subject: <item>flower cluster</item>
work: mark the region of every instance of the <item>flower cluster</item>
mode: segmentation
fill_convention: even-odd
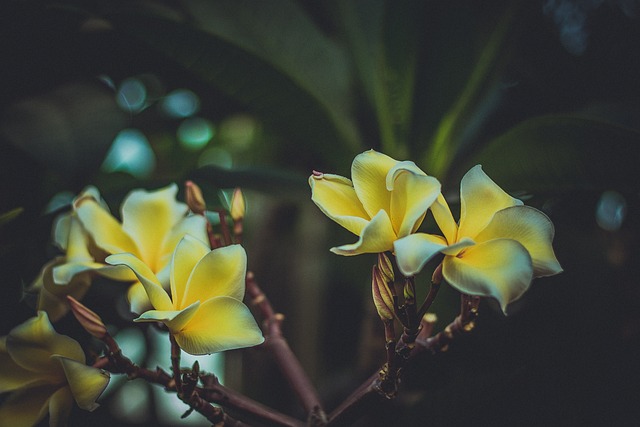
[[[496,298],[505,313],[508,304],[519,298],[528,288],[533,278],[556,274],[562,271],[551,246],[555,230],[549,218],[539,210],[526,206],[519,200],[510,196],[485,174],[480,165],[473,167],[462,179],[460,189],[461,211],[459,221],[455,221],[436,179],[428,176],[412,162],[395,160],[383,154],[370,150],[357,156],[352,163],[352,180],[339,176],[315,172],[308,178],[312,191],[312,199],[327,216],[360,237],[356,243],[332,248],[333,252],[342,255],[351,255],[391,251],[395,254],[398,268],[404,276],[415,276],[436,254],[443,254],[441,273],[446,282],[465,295]],[[431,212],[443,235],[436,235],[417,232],[427,212]]]
[[[131,311],[140,315],[136,321],[164,323],[176,344],[187,353],[199,355],[258,345],[264,341],[262,333],[247,306],[242,302],[245,293],[246,253],[240,245],[215,241],[218,247],[211,250],[210,227],[205,215],[204,201],[198,210],[176,200],[178,189],[175,184],[155,191],[134,190],[124,200],[119,221],[112,215],[96,188],[88,187],[74,199],[70,212],[61,215],[54,224],[54,241],[64,254],[46,264],[32,287],[38,291],[38,316],[18,326],[6,337],[0,338],[0,391],[13,393],[0,405],[0,425],[28,426],[36,424],[49,413],[50,425],[64,425],[74,400],[83,409],[92,410],[97,406],[95,402],[109,381],[109,373],[85,364],[85,354],[77,341],[54,331],[50,321],[60,320],[72,307],[75,315],[90,316],[100,334],[89,328],[88,332],[101,339],[109,335],[99,316],[78,302],[84,297],[96,275],[119,281],[131,282],[128,293]],[[241,206],[236,206],[234,214],[240,215]],[[79,319],[86,329],[87,319]]]
[[[110,377],[106,371],[85,365],[85,355],[79,343],[71,338],[57,333],[53,328],[45,312],[40,311],[37,316],[16,327],[5,337],[0,338],[0,392],[12,392],[0,408],[0,425],[18,427],[35,425],[49,413],[50,425],[65,425],[67,417],[72,408],[74,400],[82,409],[92,411],[98,406],[95,402],[107,385]]]

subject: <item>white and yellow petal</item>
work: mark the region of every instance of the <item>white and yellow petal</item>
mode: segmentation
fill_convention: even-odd
[[[484,242],[467,248],[457,256],[446,256],[443,262],[442,275],[448,283],[462,293],[475,296],[492,297],[496,299],[505,313],[507,305],[520,297],[528,288],[533,278],[533,266],[528,252],[522,245],[514,240],[506,239],[500,239]]]
[[[158,270],[156,270],[161,281],[164,285],[159,273],[169,265],[175,249],[183,237],[189,235],[198,240],[210,249],[209,239],[207,233],[207,223],[205,217],[201,215],[190,215],[182,219],[168,232],[163,241],[158,260]]]
[[[430,208],[436,223],[442,232],[445,238],[449,244],[452,244],[458,240],[458,226],[443,195],[439,194],[435,201]]]
[[[560,273],[562,269],[553,251],[552,242],[554,235],[554,227],[552,222],[544,213],[530,206],[515,206],[498,211],[485,229],[481,231],[477,238],[478,242],[501,238],[514,239],[524,246],[532,258],[534,273],[534,277],[548,276]]]
[[[110,379],[109,372],[89,366],[72,359],[57,355],[51,355],[52,359],[57,360],[62,366],[70,389],[74,399],[80,408],[90,411],[94,411],[99,405],[95,402],[102,393],[108,384]]]
[[[7,337],[6,345],[7,351],[11,357],[17,364],[26,369],[35,372],[50,374],[54,376],[61,372],[59,364],[50,359],[51,354],[59,354],[72,359],[84,362],[85,358],[84,352],[78,342],[67,336],[59,334],[54,330],[45,312],[39,311],[37,317],[29,319],[12,330]]]
[[[7,351],[6,346],[6,337],[0,337],[0,393],[3,393],[27,387],[32,387],[36,385],[50,382],[51,377],[45,374],[36,373],[26,369],[15,363]]]
[[[375,216],[381,209],[390,212],[391,194],[386,187],[386,183],[388,172],[399,162],[386,155],[373,150],[369,150],[356,156],[352,164],[351,173],[354,189],[357,195],[369,217]]]
[[[208,245],[189,235],[185,235],[177,245],[174,251],[170,265],[170,281],[171,293],[174,303],[174,308],[179,308],[183,306],[182,300],[185,295],[188,282],[191,275],[195,267],[199,262],[203,258],[211,251]]]
[[[138,248],[136,244],[128,234],[124,232],[121,224],[107,211],[91,198],[79,200],[76,206],[75,211],[82,224],[85,229],[95,241],[96,245],[109,253],[117,253],[128,252],[139,255]]]
[[[67,426],[67,420],[73,408],[73,396],[69,387],[62,387],[52,394],[48,401],[49,423],[49,427],[60,427]]]
[[[141,314],[138,318],[134,319],[135,322],[162,322],[174,333],[180,332],[190,321],[198,310],[201,302],[197,301],[184,309],[168,311],[152,310],[147,311]]]
[[[363,229],[359,237],[358,241],[352,244],[344,245],[337,247],[331,248],[331,252],[341,255],[350,256],[365,253],[378,253],[388,251],[393,249],[393,243],[396,239],[396,235],[387,212],[381,209]]]
[[[467,172],[461,181],[461,188],[460,192],[461,202],[461,213],[458,234],[458,239],[465,237],[474,238],[480,231],[484,229],[491,220],[496,212],[511,206],[521,206],[523,202],[509,195],[485,174],[480,165],[477,165]]]
[[[390,216],[395,231],[398,238],[404,237],[416,231],[420,225],[428,209],[436,200],[440,192],[441,187],[438,180],[423,173],[416,173],[420,170],[411,162],[400,162],[388,172],[387,189],[391,191]]]
[[[133,239],[139,251],[137,255],[148,264],[152,271],[159,271],[159,256],[165,238],[171,230],[188,212],[188,205],[175,201],[178,189],[176,185],[172,184],[162,189],[154,191],[134,190],[127,196],[122,205],[122,230]],[[127,250],[118,252],[132,252]],[[109,252],[116,253],[114,250]]]
[[[371,218],[365,210],[357,196],[351,180],[337,175],[329,174],[314,175],[309,177],[309,182],[312,192],[312,200],[320,209],[325,215],[356,235],[360,235],[363,229]]]
[[[118,253],[120,254],[110,255],[105,261],[112,265],[124,265],[128,267],[133,271],[143,287],[153,307],[158,310],[173,310],[173,305],[169,296],[160,283],[155,275],[145,263],[130,253]]]
[[[443,237],[424,233],[416,233],[400,239],[394,242],[394,250],[398,267],[401,272],[404,276],[413,276],[420,272],[427,262],[442,250],[447,247],[447,242]]]
[[[46,416],[49,410],[49,405],[50,399],[57,391],[66,387],[58,385],[46,385],[19,390],[14,392],[4,401],[0,407],[0,426],[23,427],[33,427]]]
[[[217,297],[204,302],[196,314],[184,328],[181,332],[174,335],[177,343],[185,352],[195,355],[200,355],[253,346],[260,344],[264,341],[262,333],[248,308],[239,300],[229,297]]]
[[[204,301],[217,296],[228,296],[238,300],[243,300],[245,291],[245,281],[247,257],[244,248],[239,245],[231,245],[226,247],[219,248],[209,252],[195,265],[189,279],[180,303],[176,308],[186,307],[196,301]],[[176,294],[176,298],[181,296]]]

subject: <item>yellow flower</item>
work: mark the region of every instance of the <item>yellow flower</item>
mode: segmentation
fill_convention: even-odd
[[[34,426],[49,413],[49,426],[64,426],[75,401],[83,409],[91,411],[98,407],[96,400],[107,386],[110,377],[107,372],[86,365],[84,353],[78,342],[69,337],[56,333],[45,312],[40,311],[37,316],[16,327],[5,337],[0,338],[0,393],[12,392],[0,407],[0,425],[13,427]]]
[[[120,254],[108,256],[107,262],[114,265],[124,265],[132,269],[142,284],[154,309],[144,313],[135,321],[154,322],[163,322],[174,336],[179,346],[188,353],[196,355],[205,354],[257,345],[265,340],[248,307],[242,301],[245,291],[246,257],[244,249],[239,245],[233,245],[212,250],[199,240],[187,235],[177,245],[170,264],[170,275],[171,297],[161,287],[158,279],[146,264],[131,254]]]
[[[397,241],[394,245],[400,271],[408,276],[418,273],[429,259],[439,252],[445,255],[442,265],[443,278],[452,286],[464,294],[496,298],[505,312],[507,304],[519,298],[528,288],[533,278],[557,274],[562,271],[551,246],[554,234],[553,224],[547,216],[535,208],[524,206],[521,201],[510,196],[505,192],[483,172],[478,164],[465,174],[461,182],[461,212],[459,226],[455,221],[444,198],[440,196],[431,208],[434,217],[444,236],[417,233]]]
[[[394,241],[415,232],[420,225],[428,208],[436,199],[440,191],[440,183],[434,178],[428,176],[411,161],[397,161],[372,149],[356,156],[352,165],[351,172],[353,181],[337,175],[315,173],[308,179],[312,192],[312,199],[321,210],[330,218],[359,237],[357,243],[331,248],[332,252],[342,255],[355,255],[363,253],[377,253],[393,250]]]
[[[172,252],[182,237],[189,234],[201,240],[204,244],[208,241],[205,219],[199,215],[188,215],[189,211],[187,205],[174,200],[178,190],[177,185],[173,184],[162,189],[154,191],[134,190],[125,199],[121,208],[122,224],[115,219],[96,197],[84,197],[76,201],[74,212],[83,228],[95,245],[107,254],[131,253],[144,262],[159,279],[159,283],[167,289],[169,284],[169,264]],[[104,264],[93,265],[87,259],[85,263],[80,262],[68,263],[54,268],[53,274],[55,283],[68,283],[73,276],[88,269],[97,269],[100,274],[121,280],[125,278],[135,280],[134,276],[126,269],[111,267],[104,268]],[[128,296],[132,311],[139,314],[151,307],[146,292],[140,283],[136,282],[129,289]]]
[[[53,241],[64,252],[63,256],[57,257],[45,265],[41,272],[32,285],[31,289],[38,291],[38,310],[46,311],[51,322],[55,322],[65,315],[69,309],[65,297],[70,295],[77,299],[81,300],[88,290],[95,272],[116,280],[132,280],[136,278],[127,270],[118,270],[103,263],[106,254],[94,244],[78,218],[77,213],[73,210],[60,216],[56,220],[53,230]],[[87,187],[74,200],[74,205],[80,200],[90,198],[102,204],[99,192],[95,187]]]

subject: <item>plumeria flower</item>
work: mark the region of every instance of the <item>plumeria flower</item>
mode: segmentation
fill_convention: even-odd
[[[121,208],[121,223],[94,197],[82,197],[74,203],[74,213],[93,244],[102,250],[105,254],[131,253],[147,265],[165,289],[169,289],[169,264],[173,251],[182,237],[188,234],[208,243],[205,218],[200,215],[189,215],[189,210],[186,204],[176,201],[177,186],[173,184],[156,191],[134,190],[125,199]],[[91,269],[97,269],[98,273],[115,278],[135,280],[135,276],[127,269],[91,263],[88,259],[83,262],[66,263],[53,269],[53,278],[56,283],[68,283],[76,274]],[[141,313],[151,307],[147,294],[140,282],[136,282],[129,288],[128,297],[132,312]]]
[[[554,234],[553,224],[547,216],[535,208],[524,206],[521,201],[512,197],[505,192],[483,172],[478,164],[465,174],[461,182],[461,212],[459,224],[455,222],[444,197],[440,196],[431,208],[435,219],[444,236],[417,233],[396,241],[394,246],[400,271],[408,277],[417,274],[430,259],[439,252],[445,255],[442,264],[442,275],[447,282],[462,293],[477,296],[492,297],[498,300],[504,313],[508,304],[521,296],[528,288],[533,278],[557,274],[562,271],[551,246]]]
[[[178,244],[172,257],[170,265],[170,277],[171,297],[161,286],[158,278],[145,263],[132,254],[120,254],[108,256],[107,262],[114,265],[125,265],[133,271],[143,286],[154,309],[145,312],[135,321],[148,322],[163,322],[183,350],[194,355],[199,355],[258,345],[264,341],[261,331],[248,308],[242,301],[245,292],[246,254],[241,245],[233,245],[212,250],[199,240],[187,235]]]
[[[434,178],[428,176],[411,161],[397,161],[372,149],[355,157],[351,170],[352,180],[338,175],[315,173],[308,179],[312,190],[312,199],[321,210],[330,218],[359,237],[357,243],[331,248],[332,252],[342,255],[355,255],[363,253],[378,253],[393,250],[394,241],[415,232],[420,225],[428,208],[436,199],[440,191],[440,183]]]
[[[32,290],[38,291],[38,310],[46,311],[51,322],[56,322],[68,312],[68,305],[65,298],[68,294],[79,300],[83,298],[89,288],[95,273],[117,280],[132,280],[136,278],[128,271],[115,269],[103,262],[107,254],[95,245],[82,225],[74,209],[56,218],[53,229],[53,241],[65,254],[57,257],[45,265],[39,275],[31,286]],[[74,200],[74,204],[88,197],[96,201],[106,208],[97,189],[91,186],[84,189]]]
[[[78,342],[67,336],[58,334],[53,328],[45,312],[40,311],[37,316],[16,327],[6,336],[0,338],[0,393],[12,392],[0,407],[0,426],[27,427],[34,426],[49,413],[49,426],[64,426],[75,401],[83,409],[91,411],[98,407],[96,400],[107,386],[110,377],[107,372],[86,365],[84,352]]]

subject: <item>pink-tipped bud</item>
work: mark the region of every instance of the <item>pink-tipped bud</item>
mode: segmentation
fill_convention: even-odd
[[[71,296],[67,295],[67,301],[68,301],[72,312],[83,328],[91,335],[99,339],[103,339],[108,333],[106,327],[98,315]]]
[[[392,320],[394,317],[394,310],[393,295],[385,279],[378,266],[374,265],[372,272],[372,291],[374,303],[379,316],[383,320]]]
[[[203,196],[202,192],[199,186],[191,181],[187,181],[185,184],[186,202],[191,211],[195,213],[200,215],[204,215],[206,208],[206,203]]]
[[[230,206],[230,215],[234,221],[239,221],[243,219],[245,215],[246,207],[245,200],[242,192],[240,188],[235,188],[231,199]]]

